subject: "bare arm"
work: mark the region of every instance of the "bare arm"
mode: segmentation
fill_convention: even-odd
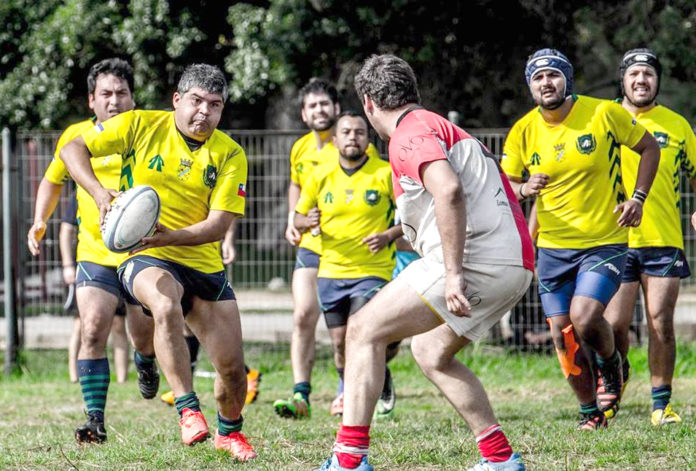
[[[38,187],[35,206],[33,223],[27,234],[28,248],[30,252],[34,257],[40,255],[40,242],[45,234],[46,228],[46,223],[55,210],[58,202],[63,185],[57,185],[49,181],[44,177],[41,181]]]
[[[235,236],[237,224],[237,218],[234,218],[225,234],[224,238],[221,245],[221,250],[223,262],[226,265],[231,263],[235,261],[236,256],[235,241]]]
[[[537,196],[541,190],[548,184],[549,177],[545,174],[540,173],[531,175],[527,182],[522,182],[521,178],[510,176],[508,178],[514,193],[518,201],[521,201],[527,198]]]
[[[77,137],[64,146],[60,152],[60,157],[64,162],[70,174],[77,184],[81,186],[92,196],[100,210],[100,222],[103,222],[103,218],[110,208],[110,204],[113,198],[117,196],[118,192],[113,189],[105,189],[96,177],[90,163],[90,160],[92,156],[82,137]]]
[[[384,232],[372,234],[364,238],[361,242],[367,245],[371,253],[376,253],[393,241],[403,237],[403,230],[401,224],[398,224],[391,227]]]
[[[297,245],[300,241],[301,237],[301,233],[294,224],[295,208],[300,197],[301,189],[299,185],[291,181],[288,188],[288,219],[285,234],[285,238],[293,245]]]
[[[177,230],[171,230],[159,224],[153,236],[143,238],[141,242],[141,246],[131,252],[132,254],[155,247],[168,246],[194,246],[221,240],[225,235],[229,228],[232,221],[237,215],[226,211],[216,210],[211,210],[205,220],[184,228]]]
[[[659,165],[660,155],[659,147],[656,141],[650,133],[646,131],[640,141],[631,149],[641,155],[634,194],[631,198],[615,207],[614,213],[621,211],[621,215],[617,222],[619,226],[628,227],[632,226],[635,227],[639,226],[642,219],[642,207],[645,199],[648,195],[657,171]]]
[[[66,285],[74,284],[75,280],[75,265],[74,242],[77,232],[77,227],[72,224],[61,221],[59,235],[59,245],[62,267],[63,278]]]
[[[464,195],[459,179],[447,160],[438,160],[424,164],[421,170],[421,176],[425,189],[433,196],[435,215],[440,235],[446,275],[446,290],[445,294],[448,310],[458,316],[470,316],[470,305],[465,295],[466,283],[464,279],[462,263],[466,229],[466,211]]]

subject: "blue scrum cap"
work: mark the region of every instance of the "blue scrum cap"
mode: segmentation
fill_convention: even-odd
[[[529,57],[525,69],[525,76],[528,87],[533,77],[539,72],[543,70],[556,70],[564,76],[566,83],[564,96],[573,95],[573,69],[572,65],[566,56],[557,50],[549,48],[545,48],[537,51]]]

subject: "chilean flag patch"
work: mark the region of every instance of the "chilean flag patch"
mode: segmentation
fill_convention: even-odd
[[[246,197],[246,185],[242,183],[240,183],[238,189],[237,195],[242,197]]]

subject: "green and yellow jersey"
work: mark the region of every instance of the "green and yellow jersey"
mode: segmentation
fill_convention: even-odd
[[[629,228],[629,248],[651,247],[673,247],[684,248],[681,220],[680,169],[685,172],[689,179],[696,179],[696,137],[688,122],[680,115],[662,106],[658,105],[647,111],[635,115],[635,119],[655,137],[660,147],[660,160],[659,167],[648,197],[644,205],[641,226]],[[627,147],[621,146],[621,166],[627,194],[632,194],[635,187],[640,156]]]
[[[529,112],[512,127],[504,144],[502,167],[508,176],[521,178],[525,170],[530,174],[543,173],[549,175],[549,183],[540,193],[537,199],[537,215],[540,228],[537,245],[544,248],[583,249],[602,245],[627,242],[628,230],[617,225],[619,214],[613,214],[614,207],[627,198],[622,181],[620,151],[621,144],[634,148],[647,130],[617,103],[584,96],[573,96],[574,104],[565,120],[559,126],[548,125],[537,108]]]
[[[321,229],[322,255],[318,273],[318,277],[338,279],[352,279],[374,276],[389,280],[395,264],[395,253],[394,244],[390,244],[375,254],[371,253],[367,245],[363,244],[362,239],[371,234],[385,232],[393,223],[395,203],[392,189],[391,170],[389,164],[378,157],[368,156],[367,161],[351,176],[340,166],[337,157],[333,165],[322,166],[305,181],[296,209],[298,213],[307,214],[310,209],[317,207],[321,212]]]
[[[123,155],[121,175],[119,189],[123,191],[136,185],[149,185],[157,191],[161,201],[160,223],[170,229],[178,230],[205,220],[211,210],[219,210],[244,215],[247,174],[247,161],[244,150],[233,140],[217,129],[199,149],[191,151],[176,127],[173,112],[136,110],[123,113],[87,130],[82,136],[93,157],[117,153]],[[223,270],[219,248],[220,241],[193,246],[172,246],[152,248],[138,253],[178,263],[205,273],[211,273]],[[131,257],[126,255],[121,262]]]
[[[78,185],[76,189],[78,232],[78,241],[76,253],[76,262],[84,261],[110,267],[117,267],[121,256],[108,250],[102,240],[99,223],[99,210],[96,204],[88,192]],[[62,134],[58,141],[53,159],[47,169],[44,176],[50,182],[57,185],[63,185],[70,177],[64,163],[59,156],[61,149],[69,142],[94,126],[94,120],[89,119],[69,126]],[[91,159],[91,164],[97,178],[105,188],[117,189],[121,172],[121,155],[108,155],[108,156]]]
[[[293,145],[290,155],[290,180],[302,189],[309,176],[320,166],[327,163],[331,165],[338,162],[339,155],[338,150],[331,141],[331,130],[320,133],[321,139],[329,139],[322,148],[318,149],[318,142],[314,132],[309,132],[297,140]],[[302,235],[299,247],[311,250],[317,254],[321,254],[322,247],[320,237],[314,236],[308,231]],[[367,154],[375,157],[379,157],[379,153],[373,144],[369,144]]]

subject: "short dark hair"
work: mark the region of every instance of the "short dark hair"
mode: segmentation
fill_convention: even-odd
[[[110,58],[99,61],[90,68],[87,79],[88,94],[92,95],[94,93],[98,76],[104,74],[116,76],[126,81],[132,95],[134,92],[134,86],[133,69],[127,61],[119,58]]]
[[[210,93],[215,93],[221,95],[225,103],[228,97],[228,87],[226,79],[223,73],[218,67],[207,64],[199,63],[188,65],[185,69],[177,85],[177,93],[183,95],[191,89],[195,87],[200,88]]]
[[[299,95],[299,101],[300,107],[302,107],[307,96],[312,93],[317,94],[325,94],[329,97],[333,104],[339,103],[338,91],[334,85],[326,79],[314,77],[309,80],[300,90]]]
[[[365,62],[356,76],[354,82],[355,89],[361,101],[366,94],[380,109],[391,110],[399,108],[407,104],[413,103],[420,104],[420,96],[415,75],[412,68],[405,60],[390,54],[372,55]]]
[[[347,110],[343,111],[337,116],[336,120],[336,124],[338,121],[344,117],[348,117],[359,118],[363,120],[365,124],[367,129],[369,130],[369,124],[367,120],[363,114],[358,112],[354,110]]]

